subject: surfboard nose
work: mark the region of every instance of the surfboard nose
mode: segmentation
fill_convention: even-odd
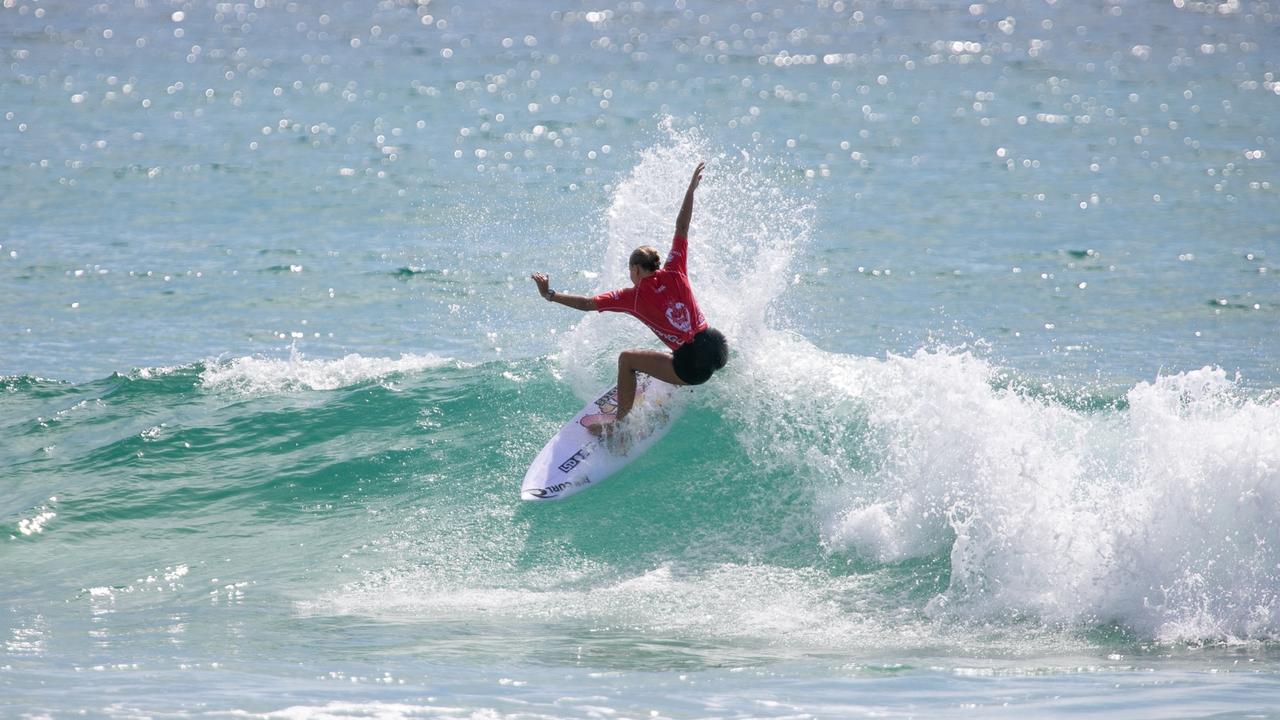
[[[598,416],[616,394],[616,387],[606,391],[576,414],[542,449],[529,467],[521,484],[521,499],[525,501],[545,501],[558,500],[601,482],[642,454],[665,434],[679,413],[680,402],[675,402],[676,387],[642,375],[645,392],[638,395],[634,413],[625,422],[640,421],[627,428],[626,433],[617,433],[603,439],[593,436],[582,422],[584,418]]]

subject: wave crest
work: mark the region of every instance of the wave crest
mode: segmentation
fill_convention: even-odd
[[[249,395],[277,394],[303,390],[330,390],[384,378],[394,374],[411,373],[457,363],[451,359],[429,354],[424,355],[404,354],[397,359],[364,357],[358,354],[350,354],[338,359],[308,359],[294,349],[287,359],[246,356],[226,361],[208,361],[199,376],[203,388],[210,390],[227,390]]]

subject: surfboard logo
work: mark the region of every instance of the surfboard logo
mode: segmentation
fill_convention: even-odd
[[[569,489],[581,487],[591,483],[591,478],[585,476],[575,480],[562,482],[545,488],[530,488],[522,490],[523,494],[534,498],[543,499],[553,498],[557,495]]]
[[[522,482],[520,497],[526,501],[549,501],[561,499],[598,483],[613,474],[664,433],[670,426],[673,388],[643,373],[636,378],[637,389],[634,419],[629,417],[627,423],[605,437],[587,437],[587,432],[574,426],[585,419],[616,420],[617,389],[613,388],[603,392],[568,423],[546,444],[530,466]]]
[[[532,488],[524,490],[524,493],[535,498],[544,499],[549,497],[553,497],[571,485],[571,483],[565,482],[545,488]]]
[[[580,449],[559,465],[557,467],[562,473],[567,473],[576,467],[591,454],[591,450],[589,446]]]
[[[684,332],[688,332],[691,328],[691,314],[687,306],[683,303],[677,302],[666,309],[666,316],[671,325]]]

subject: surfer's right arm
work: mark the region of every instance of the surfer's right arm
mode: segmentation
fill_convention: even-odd
[[[678,237],[687,238],[694,204],[694,194],[700,182],[705,163],[700,162],[694,170],[681,207],[677,217],[675,235]]]
[[[695,191],[698,187],[705,164],[700,162],[694,170],[676,221],[676,227],[671,248],[663,268],[684,274],[686,273],[688,245],[688,234],[693,208]]]
[[[533,273],[531,277],[535,283],[541,296],[548,301],[558,303],[576,309],[584,311],[593,311],[598,309],[594,298],[574,295],[551,290],[549,286],[549,276],[543,273]]]

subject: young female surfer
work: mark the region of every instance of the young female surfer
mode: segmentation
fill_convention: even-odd
[[[640,319],[671,349],[671,353],[651,350],[631,349],[621,353],[618,360],[618,408],[615,419],[621,422],[633,406],[636,389],[636,371],[674,385],[696,385],[704,383],[727,363],[728,351],[725,337],[709,325],[697,305],[687,274],[687,236],[692,213],[694,193],[701,179],[705,163],[699,163],[694,171],[677,218],[672,246],[665,263],[660,268],[658,251],[650,246],[639,246],[630,256],[629,269],[632,286],[591,297],[572,295],[551,290],[547,274],[535,273],[531,276],[543,298],[578,310],[626,312]],[[590,428],[593,433],[601,434],[605,427],[597,425]]]

